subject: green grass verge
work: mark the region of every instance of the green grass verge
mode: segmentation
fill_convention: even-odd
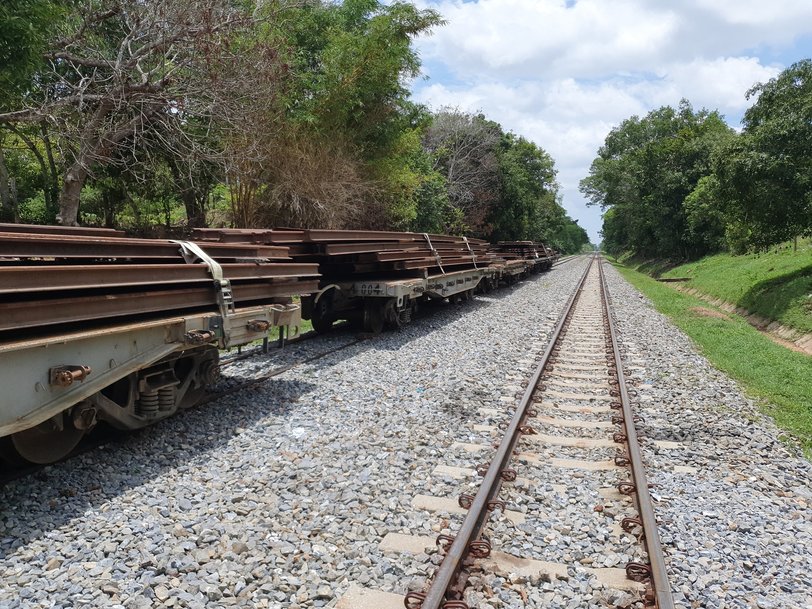
[[[725,314],[726,318],[709,317],[697,311],[697,307],[716,310],[700,299],[678,292],[667,284],[660,283],[646,275],[616,263],[617,270],[633,285],[650,299],[658,310],[672,319],[676,325],[698,344],[702,352],[715,366],[740,382],[750,395],[762,399],[763,410],[774,418],[779,427],[788,431],[799,439],[807,456],[812,456],[812,358],[789,350],[771,341],[738,316]]]
[[[661,277],[666,278],[691,277],[690,281],[680,284],[684,286],[694,288],[704,293],[742,307],[751,312],[804,332],[812,332],[812,243],[808,240],[801,240],[797,253],[789,243],[763,253],[738,256],[723,254],[706,257],[698,261],[663,270]],[[637,268],[642,271],[658,276],[645,268]]]

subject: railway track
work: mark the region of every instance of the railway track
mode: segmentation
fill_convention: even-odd
[[[599,258],[592,259],[558,321],[549,344],[509,419],[497,411],[484,410],[485,422],[474,429],[495,438],[494,444],[459,444],[455,447],[473,455],[469,469],[439,464],[433,473],[461,480],[482,479],[472,491],[462,487],[454,506],[449,498],[416,497],[412,503],[430,511],[465,514],[460,527],[443,527],[437,539],[389,533],[380,545],[384,550],[416,554],[437,548],[439,565],[421,590],[412,590],[404,597],[353,586],[337,605],[341,609],[357,609],[361,607],[423,609],[467,609],[489,599],[494,592],[481,584],[483,570],[509,574],[518,582],[566,580],[576,567],[607,591],[621,591],[637,607],[674,608],[636,428],[637,418],[633,413],[611,312],[611,304]],[[571,554],[555,550],[564,542],[544,528],[546,523],[572,523],[561,530],[576,530],[581,522],[601,520],[606,530],[576,564],[566,563]],[[522,554],[522,544],[511,541],[511,526],[535,524],[534,536],[551,542],[532,545],[531,557]],[[527,496],[527,490],[550,488],[558,498]],[[538,606],[528,602],[528,592],[519,592],[523,606]],[[575,499],[586,494],[600,499],[591,503]],[[489,461],[477,464],[473,456],[492,455]],[[522,511],[510,510],[513,503],[529,507]],[[549,477],[561,483],[549,487]],[[600,558],[612,554],[608,563]]]
[[[589,261],[582,255],[539,280],[487,298],[460,316],[453,307],[400,333],[390,333],[262,384],[260,376],[279,373],[356,338],[350,331],[237,364],[217,390],[237,394],[116,446],[116,442],[2,488],[4,507],[0,522],[0,606],[230,606],[272,608],[403,609],[406,592],[427,594],[445,556],[435,538],[449,551],[470,509],[458,504],[472,505],[496,452],[518,404],[528,408],[519,435],[508,466],[517,472],[484,507],[493,507],[474,547],[481,558],[459,560],[468,582],[441,593],[440,606],[448,609],[591,608],[642,609],[669,585],[631,580],[626,575],[649,577],[650,556],[639,524],[638,497],[618,492],[619,483],[647,486],[630,473],[621,420],[635,422],[616,371],[633,373],[639,396],[631,396],[652,437],[643,444],[657,486],[653,490],[677,606],[807,606],[809,463],[786,452],[769,426],[762,425],[732,382],[722,381],[681,336],[605,266],[623,335],[625,365],[619,367],[599,295],[599,271],[594,263],[556,346],[547,347],[561,311]],[[426,607],[426,597],[408,600]],[[693,393],[696,386],[715,390]]]

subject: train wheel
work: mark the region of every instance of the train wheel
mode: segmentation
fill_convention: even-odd
[[[191,408],[201,401],[212,386],[218,382],[221,376],[221,371],[219,363],[219,352],[215,347],[210,347],[201,355],[195,357],[196,365],[183,375],[176,373],[184,384],[188,382],[188,387],[177,406],[179,410]],[[195,376],[189,380],[190,374]]]
[[[384,308],[382,303],[378,302],[379,299],[368,299],[364,305],[364,314],[363,318],[364,326],[364,330],[374,335],[380,334],[383,330],[385,322]]]
[[[334,321],[332,307],[332,299],[329,293],[324,295],[314,304],[311,322],[315,331],[320,334],[326,333],[332,330]]]
[[[79,443],[85,433],[85,429],[77,429],[69,417],[63,416],[63,425],[59,425],[52,419],[32,428],[10,435],[12,449],[23,459],[34,464],[46,464],[55,462],[69,455]]]

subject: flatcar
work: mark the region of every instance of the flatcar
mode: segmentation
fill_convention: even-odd
[[[461,301],[551,267],[554,254],[541,243],[515,242],[492,245],[477,239],[420,233],[286,229],[198,229],[186,240],[132,239],[108,229],[0,225],[0,387],[0,458],[13,462],[52,463],[71,453],[85,434],[101,422],[122,430],[140,429],[196,404],[219,375],[219,351],[267,338],[273,327],[294,334],[307,318],[317,332],[328,332],[337,320],[352,320],[372,334],[408,323],[420,305],[432,300]]]
[[[299,328],[302,308],[290,298],[305,295],[318,287],[317,266],[291,263],[285,250],[236,246],[220,247],[162,240],[134,240],[92,229],[68,229],[0,225],[0,387],[0,452],[5,460],[49,463],[67,456],[89,430],[102,420],[115,428],[129,430],[144,427],[195,404],[218,375],[219,350],[241,345],[266,337],[273,327]]]

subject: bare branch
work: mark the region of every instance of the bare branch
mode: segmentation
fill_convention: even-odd
[[[45,59],[61,60],[69,62],[73,66],[80,66],[107,69],[111,69],[115,66],[113,63],[105,60],[99,60],[91,58],[80,57],[64,51],[45,54]]]

